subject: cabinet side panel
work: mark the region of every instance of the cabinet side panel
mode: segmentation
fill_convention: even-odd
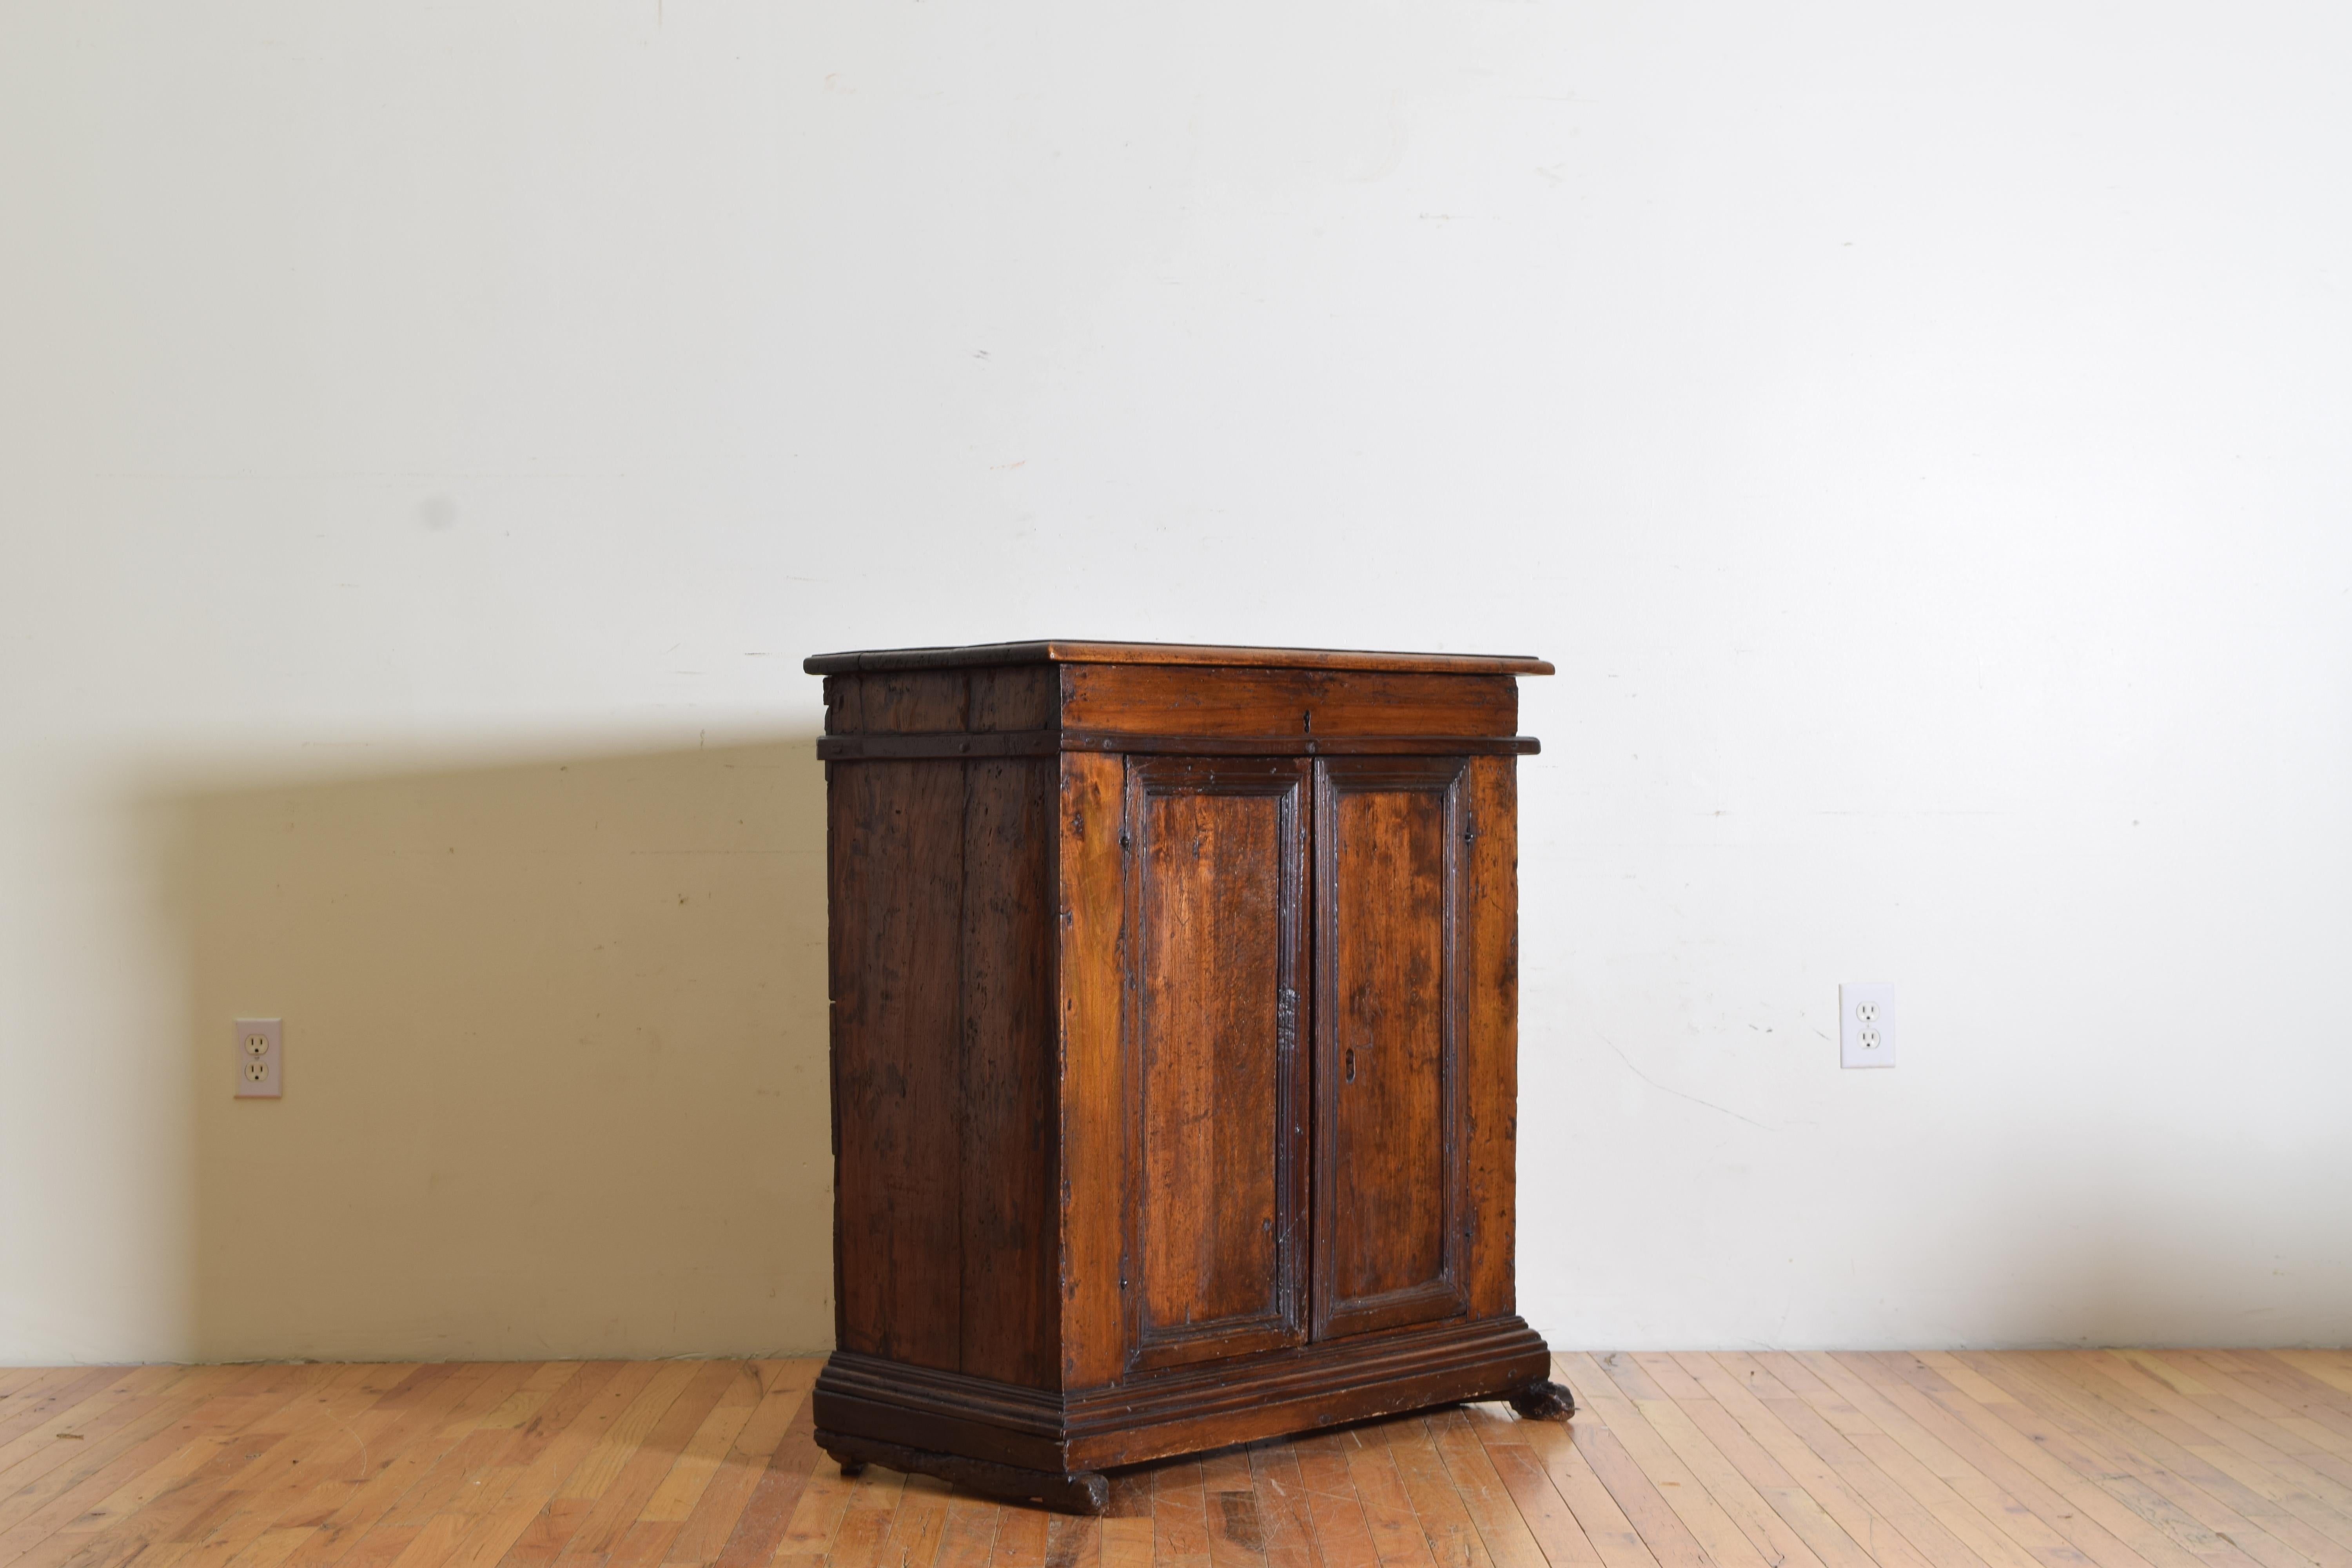
[[[977,732],[1014,731],[1053,728],[1059,705],[1058,668],[1046,665],[974,669],[970,675],[969,727]]]
[[[965,880],[962,894],[961,1345],[962,1373],[1041,1388],[1053,1386],[1057,1324],[1052,1285],[1056,1216],[1052,1188],[1053,952],[1052,865],[1054,763],[1040,758],[969,763],[965,813]]]
[[[1466,1176],[1470,1234],[1470,1310],[1480,1317],[1515,1311],[1515,1242],[1518,946],[1515,758],[1480,756],[1469,762],[1465,803],[1467,834],[1463,943],[1465,1013],[1463,1079],[1467,1104]]]
[[[828,675],[824,679],[822,688],[825,714],[824,731],[828,736],[855,734],[862,731],[862,689],[858,677],[852,675]]]
[[[835,1184],[837,1342],[842,1347],[950,1371],[960,1363],[960,953],[964,764],[949,762],[834,763],[829,792],[834,1085],[838,1145]]]
[[[845,720],[853,710],[859,733],[897,733],[954,731],[966,729],[970,673],[962,669],[867,672],[842,679],[856,681],[856,691],[841,705]]]
[[[1123,1016],[1123,879],[1121,836],[1125,762],[1118,756],[1068,753],[1060,755],[1056,845],[1056,986],[1058,1068],[1060,1250],[1057,1280],[1062,1323],[1061,1377],[1065,1389],[1110,1384],[1121,1372],[1125,1352],[1120,1243],[1128,1179],[1122,1155],[1126,1113],[1121,1066]]]

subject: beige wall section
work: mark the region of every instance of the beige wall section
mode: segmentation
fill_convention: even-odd
[[[184,929],[195,1205],[191,1352],[200,1359],[598,1357],[817,1349],[830,1344],[830,1226],[825,1082],[822,772],[808,740],[203,792],[165,805],[169,910]],[[228,1019],[240,1015],[284,1016],[287,1094],[277,1100],[233,1100]]]

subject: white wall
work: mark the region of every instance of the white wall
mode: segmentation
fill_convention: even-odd
[[[653,1353],[817,1347],[826,1340],[822,1110],[794,1079],[822,1058],[807,651],[1054,635],[1538,652],[1562,674],[1527,684],[1524,783],[1523,1308],[1574,1347],[2352,1340],[2352,1038],[2339,1000],[2352,931],[2352,21],[2336,5],[1391,4],[591,4],[0,6],[0,1362],[256,1355]],[[226,1016],[285,1012],[289,1098],[268,1109],[226,1102]],[[1842,1074],[1832,1039],[1840,980],[1895,982],[1902,1065]]]

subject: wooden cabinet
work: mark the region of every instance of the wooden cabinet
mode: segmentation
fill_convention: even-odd
[[[1510,1397],[1525,1415],[1566,1415],[1544,1343],[1513,1310],[1517,994],[1516,758],[1537,748],[1517,731],[1517,676],[1550,673],[1538,659],[1129,644],[1035,643],[822,655],[805,667],[825,677],[837,1343],[813,1395],[818,1442],[838,1459],[944,1475],[980,1490],[1091,1511],[1104,1503],[1102,1468],[1465,1399]]]

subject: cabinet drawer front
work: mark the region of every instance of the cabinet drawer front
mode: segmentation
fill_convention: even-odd
[[[1462,758],[1354,758],[1317,764],[1316,1081],[1314,1325],[1318,1338],[1438,1319],[1465,1311],[1459,960]]]
[[[1514,736],[1518,716],[1517,682],[1508,676],[1265,668],[1209,668],[1135,665],[1076,665],[1065,667],[1060,725],[1066,730],[1134,735],[1213,737]]]
[[[1134,1368],[1162,1366],[1299,1343],[1304,1339],[1303,1245],[1306,1184],[1306,1063],[1297,1039],[1307,787],[1305,763],[1268,760],[1139,759],[1130,765],[1128,819],[1131,1196],[1125,1275]]]

